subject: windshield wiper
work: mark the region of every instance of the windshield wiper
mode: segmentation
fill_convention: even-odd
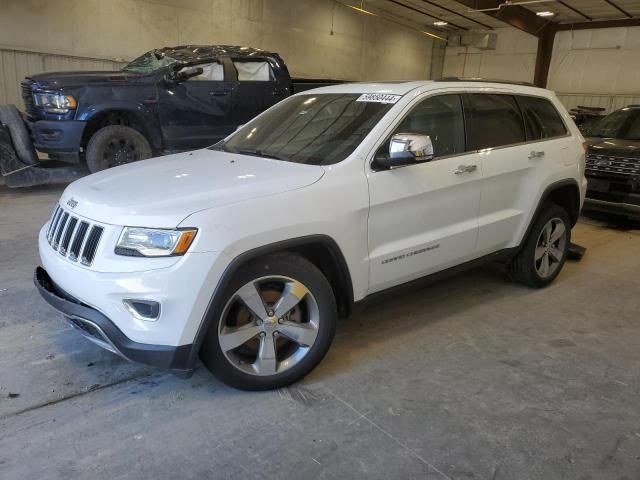
[[[271,159],[282,160],[282,158],[272,154],[267,153],[263,151],[255,149],[241,148],[230,148],[223,145],[222,148],[229,152],[234,153],[253,156],[257,156]]]

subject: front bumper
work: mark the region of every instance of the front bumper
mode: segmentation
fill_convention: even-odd
[[[617,202],[591,198],[586,198],[583,208],[583,211],[587,212],[591,211],[622,216],[635,219],[640,219],[640,205],[633,204],[629,203]]]
[[[38,150],[45,153],[62,154],[66,156],[78,156],[81,148],[82,138],[86,124],[86,122],[81,121],[63,120],[57,121],[40,120],[28,123],[33,138],[34,147]]]
[[[81,334],[94,343],[129,360],[169,370],[181,376],[188,376],[193,372],[192,359],[193,344],[176,346],[147,344],[135,342],[130,339],[108,318],[100,312],[84,304],[67,293],[55,284],[43,268],[37,267],[34,274],[34,282],[41,296],[53,307],[65,316],[69,321]]]

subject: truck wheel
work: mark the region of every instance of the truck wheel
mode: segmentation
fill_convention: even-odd
[[[280,254],[249,262],[239,269],[224,289],[222,308],[215,313],[214,320],[209,327],[201,353],[201,358],[209,370],[226,384],[245,390],[264,390],[280,388],[299,380],[311,371],[322,359],[328,350],[334,335],[337,315],[336,302],[331,288],[326,278],[311,262],[295,254]]]
[[[24,120],[17,108],[13,105],[2,105],[0,108],[0,122],[8,127],[16,154],[21,162],[28,166],[37,165],[39,162],[31,137]]]
[[[130,127],[119,125],[112,125],[101,128],[91,138],[88,143],[86,151],[86,160],[89,171],[93,173],[109,168],[153,157],[150,144],[142,134],[136,130]]]
[[[565,262],[570,242],[571,224],[566,210],[555,204],[547,204],[543,208],[541,213],[536,220],[526,241],[518,255],[512,260],[509,266],[509,274],[511,279],[524,285],[534,288],[540,288],[548,286],[559,274]]]

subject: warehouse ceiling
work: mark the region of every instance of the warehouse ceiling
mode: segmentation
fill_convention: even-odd
[[[367,0],[363,1],[353,0],[339,2],[394,21],[400,22],[421,29],[426,29],[437,34],[475,29],[490,29],[504,27],[505,23],[481,11],[477,11],[456,0]],[[554,23],[579,23],[595,21],[627,19],[640,19],[640,0],[513,0],[512,5],[518,5],[537,14],[550,12],[554,15],[541,17]],[[470,3],[480,9],[487,6],[487,0],[476,0]],[[512,8],[505,3],[501,10]],[[497,13],[493,10],[486,13]]]

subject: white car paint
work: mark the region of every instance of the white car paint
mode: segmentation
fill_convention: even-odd
[[[575,179],[580,187],[582,203],[585,191],[583,139],[568,114],[552,93],[538,88],[490,83],[425,81],[372,84],[343,84],[303,93],[373,93],[402,95],[348,158],[337,164],[320,167],[207,150],[168,156],[114,168],[74,182],[63,193],[59,204],[70,212],[69,200],[78,202],[72,213],[101,224],[106,229],[90,268],[70,261],[52,249],[45,237],[48,224],[44,226],[38,239],[42,264],[53,280],[67,292],[106,315],[134,342],[163,345],[185,345],[193,342],[211,298],[227,265],[241,253],[279,241],[318,234],[330,236],[341,250],[349,270],[356,302],[375,292],[477,258],[500,249],[519,246],[545,188],[558,180]],[[562,116],[570,133],[567,137],[464,154],[403,168],[375,172],[371,167],[374,152],[402,118],[418,102],[430,95],[463,92],[495,92],[541,96],[550,99]],[[149,258],[118,256],[113,251],[124,226],[198,228],[198,233],[187,254],[181,257]],[[121,302],[125,297],[156,300],[162,303],[161,317],[152,322],[133,318]],[[453,171],[461,164],[477,165],[476,171],[456,176]],[[545,150],[543,158],[528,158],[532,150]],[[400,256],[407,261],[385,261]]]

